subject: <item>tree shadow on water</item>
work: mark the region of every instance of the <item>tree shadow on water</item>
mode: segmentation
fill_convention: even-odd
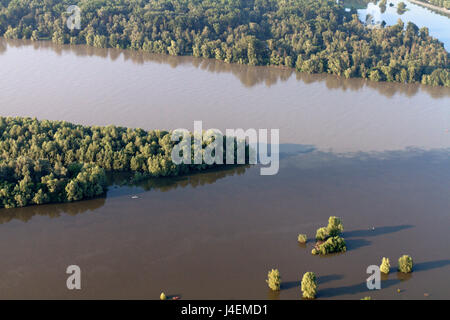
[[[358,249],[362,247],[369,246],[371,243],[372,242],[364,239],[345,239],[347,250],[348,251]]]
[[[412,225],[399,225],[397,226],[390,226],[378,227],[373,230],[372,229],[360,230],[355,230],[342,233],[344,238],[359,237],[371,237],[392,233],[407,229],[415,227]]]
[[[329,282],[342,279],[343,277],[342,275],[334,274],[329,274],[331,275],[322,276],[318,276],[317,281],[319,285]],[[280,291],[287,290],[294,288],[301,288],[301,280],[297,281],[292,281],[282,282],[280,287]]]
[[[336,274],[331,274],[329,275],[323,276],[319,276],[317,280],[317,281],[319,285],[329,282],[342,279],[343,277],[342,275]]]
[[[444,267],[450,265],[450,260],[446,259],[448,260],[440,260],[424,262],[414,264],[413,268],[413,272],[417,272],[426,271],[430,270]]]
[[[280,290],[288,290],[296,287],[300,288],[301,281],[289,281],[287,282],[282,282],[280,288]]]
[[[372,291],[367,288],[367,282],[363,282],[361,283],[349,286],[344,286],[332,288],[319,289],[318,293],[317,298],[331,298],[344,295],[366,294]],[[397,285],[402,280],[396,279],[390,279],[382,282],[381,286],[383,289],[386,288]]]
[[[396,273],[396,279],[387,279],[387,275],[382,276],[381,288],[383,289],[398,285],[404,282],[409,280],[418,272],[431,270],[448,266],[450,266],[450,260],[440,260],[424,262],[415,264],[413,268],[413,272],[407,274],[399,272]],[[373,290],[368,290],[366,282],[363,282],[355,285],[331,288],[319,289],[317,297],[320,298],[331,298],[344,295],[365,294]],[[317,283],[322,284],[325,282],[321,282],[321,277],[320,276]],[[331,278],[337,275],[330,275]]]

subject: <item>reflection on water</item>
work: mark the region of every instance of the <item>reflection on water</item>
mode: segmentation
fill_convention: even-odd
[[[172,183],[167,180],[153,180],[136,188],[129,185],[111,189],[106,198],[68,204],[0,210],[4,222],[13,219],[21,219],[30,223],[11,222],[0,224],[0,251],[4,257],[0,261],[1,298],[116,298],[157,299],[162,289],[170,295],[181,295],[183,299],[299,299],[299,282],[304,272],[313,270],[319,278],[319,298],[344,298],[359,299],[368,294],[375,299],[423,298],[425,291],[435,298],[448,298],[450,260],[448,248],[450,162],[449,150],[408,150],[375,154],[362,153],[342,155],[313,150],[301,153],[283,153],[279,175],[260,177],[258,167],[240,168],[185,177]],[[297,235],[303,232],[313,239],[316,229],[324,224],[330,215],[342,216],[349,252],[324,258],[311,255],[312,240],[303,246],[298,246]],[[367,265],[380,263],[381,256],[389,257],[394,265],[397,258],[405,253],[410,254],[416,263],[412,279],[399,278],[395,270],[383,279],[382,290],[370,293],[365,285]],[[65,268],[71,264],[81,265],[86,285],[81,292],[74,293],[65,289]],[[270,294],[264,281],[268,270],[275,267],[281,271],[284,284],[280,293]],[[79,213],[92,210],[90,214],[62,215],[63,212]],[[123,176],[110,181],[122,184]],[[44,217],[61,215],[57,220]],[[30,219],[35,214],[45,216]],[[396,291],[397,287],[402,289],[400,296]],[[141,192],[145,186],[150,191]],[[139,199],[131,199],[135,193]]]
[[[132,182],[132,176],[127,173],[119,173],[111,174],[108,178],[109,185],[124,186],[130,186],[142,188],[145,191],[154,191],[167,192],[173,189],[190,187],[195,188],[197,187],[215,183],[215,182],[228,176],[243,175],[250,166],[246,165],[247,166],[231,166],[205,172],[197,173],[190,175],[166,178],[151,178],[136,182]]]
[[[280,172],[274,176],[259,176],[259,166],[234,168],[169,179],[150,179],[133,185],[126,174],[110,177],[111,186],[105,198],[73,203],[0,210],[0,271],[0,298],[115,298],[158,299],[161,291],[188,299],[299,299],[299,275],[312,270],[318,275],[320,283],[319,297],[359,299],[369,294],[375,298],[423,298],[424,289],[435,298],[448,298],[450,264],[448,259],[450,190],[450,111],[448,107],[449,89],[340,79],[324,75],[306,75],[283,69],[230,65],[211,60],[153,55],[140,52],[53,45],[47,42],[0,41],[0,88],[0,115],[32,116],[89,124],[112,124],[147,128],[191,128],[193,121],[201,119],[212,128],[280,128]],[[304,232],[312,239],[317,228],[323,225],[331,215],[343,217],[350,252],[323,259],[311,255],[311,241],[304,248],[297,245],[297,235]],[[367,293],[365,267],[378,263],[383,255],[394,260],[406,252],[413,257],[419,271],[411,280],[401,281],[393,274],[383,281],[384,290]],[[72,264],[81,265],[85,286],[80,293],[65,289],[65,269]],[[277,294],[270,294],[264,281],[268,269],[278,267],[287,285]],[[398,295],[393,289],[401,284],[406,294]]]
[[[425,150],[414,148],[398,151],[364,153],[366,152],[336,154],[338,153],[319,151],[310,146],[290,144],[280,144],[280,170],[287,172],[291,170],[313,170],[338,167],[342,168],[356,166],[370,168],[384,162],[407,162],[411,159],[415,161],[421,159],[426,162],[438,164],[447,162],[450,157],[450,149]],[[235,176],[243,176],[251,166],[233,166],[179,177],[157,178],[151,178],[133,182],[133,175],[129,173],[109,173],[107,177],[108,186],[107,199],[126,196],[126,201],[133,203],[131,196],[142,192],[167,192],[185,188],[192,189],[213,184],[222,179]],[[98,209],[105,204],[105,198],[96,199],[69,203],[32,206],[22,208],[0,209],[0,225],[15,219],[25,222],[30,221],[33,216],[38,215],[54,218],[59,217],[63,214],[75,215]],[[353,249],[371,244],[365,240],[352,238],[370,237],[395,232],[412,227],[410,224],[392,227],[382,227],[375,231],[357,230],[345,233],[345,238],[351,238],[348,242],[348,246]],[[305,248],[304,243],[300,247]]]
[[[142,190],[147,191],[154,191],[167,192],[173,189],[190,187],[194,188],[215,183],[215,182],[228,176],[243,175],[250,166],[238,166],[204,172],[190,175],[171,178],[150,178],[134,183],[132,181],[132,174],[128,173],[109,173],[107,178],[109,191],[107,193],[107,198],[119,196],[135,194],[136,189],[122,188],[120,190],[111,192],[111,189],[120,186],[137,187]],[[98,198],[90,200],[69,203],[41,205],[7,209],[0,209],[0,225],[15,219],[25,222],[30,221],[34,215],[46,216],[53,218],[59,217],[63,214],[74,215],[96,210],[105,204],[105,198]]]
[[[0,38],[0,55],[4,53],[5,51],[6,53],[7,48],[7,44],[5,40],[6,39]]]
[[[450,159],[450,149],[426,150],[412,148],[400,151],[364,153],[364,152],[340,154],[319,151],[301,145],[284,144],[280,146],[280,170],[292,170],[296,169],[307,170],[330,167],[339,167],[359,165],[363,163],[367,166],[372,164],[376,166],[382,161],[408,161],[408,159],[421,159],[435,163],[442,163]],[[160,178],[151,178],[140,181],[134,182],[130,173],[108,173],[108,189],[107,198],[127,196],[128,199],[137,192],[167,192],[182,188],[195,188],[216,183],[218,180],[233,176],[242,176],[252,166],[236,166],[178,177]],[[0,225],[15,219],[25,222],[30,221],[33,216],[38,215],[53,218],[59,217],[63,214],[75,215],[90,211],[94,211],[105,204],[105,198],[95,198],[97,199],[69,203],[32,206],[22,208],[0,209]],[[406,225],[404,226],[396,226],[393,231],[388,227],[379,228],[375,232],[362,230],[345,233],[346,238],[351,238],[361,236],[367,237],[392,232],[411,227]],[[349,240],[349,247],[357,248],[362,245],[361,240]],[[304,248],[305,244],[298,245]],[[371,243],[363,243],[367,245]],[[119,190],[114,190],[119,187]]]
[[[205,128],[216,128],[223,131],[228,128],[280,129],[280,142],[310,145],[323,151],[344,152],[399,150],[412,146],[429,149],[450,147],[450,110],[448,106],[450,88],[372,82],[359,79],[342,79],[324,74],[308,75],[290,70],[267,67],[252,67],[197,58],[154,55],[129,50],[99,49],[83,46],[60,46],[47,42],[6,41],[7,49],[0,57],[0,106],[0,115],[36,117],[40,119],[61,120],[87,125],[116,125],[142,128],[148,130],[186,128],[192,131],[194,120],[202,120]]]
[[[23,222],[29,222],[35,215],[46,216],[50,218],[57,218],[64,214],[71,215],[72,216],[90,211],[94,211],[97,209],[102,207],[105,203],[105,198],[97,198],[91,200],[60,204],[54,204],[31,206],[20,208],[0,209],[0,224],[4,224],[14,220],[19,220]]]
[[[364,79],[349,79],[327,74],[309,74],[295,71],[294,69],[273,67],[253,66],[226,63],[213,59],[198,58],[187,56],[178,57],[174,56],[148,53],[143,51],[96,48],[83,45],[58,45],[49,41],[13,40],[0,38],[0,54],[6,52],[8,45],[12,48],[20,48],[24,46],[31,46],[36,50],[48,49],[61,56],[65,53],[70,53],[80,57],[99,57],[114,61],[118,60],[129,61],[135,64],[140,65],[150,62],[169,65],[174,68],[184,65],[192,66],[198,69],[212,73],[230,73],[240,80],[244,86],[250,88],[257,85],[263,84],[268,88],[280,82],[285,82],[294,77],[300,82],[305,84],[324,83],[327,89],[334,89],[356,91],[366,87],[373,89],[384,96],[391,97],[398,93],[411,97],[423,90],[435,98],[446,97],[450,96],[450,90],[444,88],[425,86],[418,84],[405,84],[368,81]]]
[[[361,21],[366,21],[368,15],[370,15],[373,24],[378,24],[385,20],[387,25],[395,25],[400,18],[405,24],[408,22],[412,22],[420,28],[423,27],[428,27],[430,35],[442,41],[447,51],[450,51],[450,17],[447,16],[410,2],[406,0],[388,0],[386,8],[381,8],[377,3],[369,2],[365,8],[356,10]],[[403,1],[406,5],[406,11],[398,11],[398,4]],[[394,6],[390,6],[389,4],[394,4]]]

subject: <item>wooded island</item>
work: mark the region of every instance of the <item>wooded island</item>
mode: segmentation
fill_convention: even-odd
[[[409,21],[406,26],[400,20],[396,25],[368,28],[359,20],[355,10],[346,12],[343,6],[328,0],[230,0],[219,1],[207,0],[55,0],[49,1],[17,0],[0,0],[0,34],[7,38],[36,40],[49,39],[56,43],[85,44],[95,47],[137,49],[155,53],[212,58],[231,63],[288,67],[309,73],[328,73],[346,77],[359,77],[375,81],[420,82],[424,84],[450,86],[449,54],[441,42],[430,36],[427,27],[419,28]],[[81,10],[81,29],[70,30],[65,23],[71,14],[66,11],[70,5],[77,5]]]
[[[105,171],[128,172],[134,173],[136,178],[176,176],[196,172],[221,166],[220,164],[174,164],[171,157],[172,151],[176,142],[172,141],[170,132],[158,130],[150,131],[112,126],[103,127],[77,125],[62,121],[53,121],[14,117],[0,117],[0,207],[21,207],[25,205],[75,201],[99,196],[107,190]]]

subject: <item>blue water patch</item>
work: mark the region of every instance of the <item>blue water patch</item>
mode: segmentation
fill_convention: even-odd
[[[362,9],[357,7],[357,12],[360,20],[366,23],[374,25],[380,24],[384,20],[388,26],[396,24],[399,18],[406,24],[408,22],[412,22],[420,28],[426,26],[429,30],[429,34],[443,42],[447,51],[450,51],[450,17],[432,10],[410,2],[405,0],[403,2],[406,4],[406,11],[402,12],[398,12],[398,5],[402,0],[387,0],[386,5],[386,9],[383,13],[381,9],[378,5],[380,3],[369,3]],[[347,7],[347,6],[344,2],[344,6]]]

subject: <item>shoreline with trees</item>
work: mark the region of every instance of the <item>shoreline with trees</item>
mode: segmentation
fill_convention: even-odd
[[[176,143],[172,141],[170,132],[158,130],[149,131],[113,126],[87,126],[77,125],[63,121],[54,121],[17,117],[0,117],[0,207],[10,208],[38,204],[75,201],[96,197],[106,192],[106,172],[132,172],[136,181],[151,177],[169,177],[204,171],[209,169],[223,167],[219,164],[208,165],[204,161],[200,164],[176,164],[172,162],[172,151]],[[212,140],[204,142],[207,146]]]
[[[427,0],[429,1],[421,0],[408,0],[411,2],[415,4],[423,6],[428,8],[445,14],[450,16],[450,1],[440,0]]]
[[[68,0],[62,0],[55,4],[42,3],[30,5],[30,0],[0,2],[0,35],[13,39],[51,39],[54,43],[86,44],[90,46],[102,48],[108,47],[140,50],[177,56],[186,55],[215,59],[230,63],[254,65],[266,65],[293,68],[301,72],[334,74],[346,78],[362,78],[377,81],[419,83],[436,86],[450,86],[449,54],[440,41],[430,36],[427,28],[419,28],[410,22],[406,25],[400,21],[395,25],[369,29],[358,19],[355,9],[347,13],[343,6],[327,0],[253,1],[228,0],[222,3],[192,0],[187,1],[175,0],[140,1],[136,2],[105,0],[101,2],[85,1],[70,1],[80,6],[82,13],[81,30],[69,30],[65,24],[69,15],[64,11],[69,4]]]

